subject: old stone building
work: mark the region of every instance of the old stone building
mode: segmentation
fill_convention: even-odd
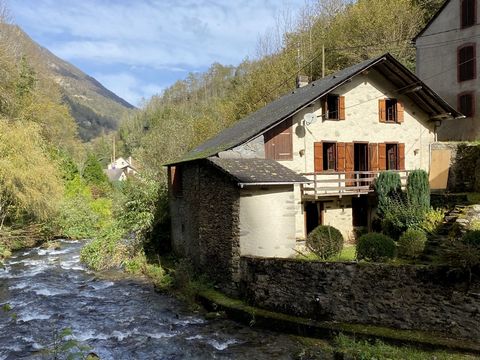
[[[388,53],[296,89],[264,107],[193,150],[177,161],[169,164],[173,246],[177,251],[188,255],[202,265],[211,264],[213,273],[219,274],[221,269],[230,268],[237,254],[270,257],[286,257],[295,255],[295,246],[305,238],[306,234],[319,224],[337,226],[347,239],[352,238],[356,227],[370,227],[372,215],[372,183],[379,171],[387,170],[398,171],[405,180],[409,169],[430,169],[430,146],[435,140],[439,126],[461,115]]]
[[[478,60],[476,56],[478,39],[480,35],[480,29],[478,25],[478,0],[447,0],[414,40],[416,48],[416,68],[417,76],[465,116],[465,118],[446,123],[438,131],[438,140],[474,140],[480,138],[480,122],[478,90],[480,83],[477,73]]]

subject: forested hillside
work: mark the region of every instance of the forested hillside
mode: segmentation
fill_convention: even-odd
[[[98,81],[84,73],[73,65],[59,58],[49,51],[33,41],[30,37],[17,26],[3,22],[0,27],[0,34],[3,39],[7,39],[10,43],[15,44],[12,55],[17,57],[25,56],[36,73],[52,80],[57,84],[63,100],[67,104],[72,115],[78,125],[78,131],[81,139],[85,141],[90,140],[104,133],[116,130],[120,121],[133,106],[112,92],[101,85]]]
[[[145,168],[155,173],[159,178],[164,179],[162,164],[180,157],[184,153],[250,113],[295,87],[296,74],[303,74],[314,80],[322,77],[322,46],[325,50],[325,75],[330,74],[345,67],[386,52],[390,52],[410,69],[415,70],[415,52],[411,40],[441,4],[443,0],[360,0],[356,2],[345,0],[322,0],[305,7],[296,20],[284,15],[275,30],[259,39],[257,58],[246,60],[236,67],[213,64],[207,72],[199,74],[190,74],[186,79],[177,82],[159,95],[152,98],[139,113],[133,115],[121,128],[120,136],[124,143],[125,151],[134,155]]]

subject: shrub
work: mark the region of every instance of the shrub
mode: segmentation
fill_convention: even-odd
[[[386,171],[380,173],[374,184],[375,190],[378,197],[378,209],[381,216],[385,213],[385,207],[389,200],[392,195],[401,193],[401,181],[400,176],[398,173],[390,171]]]
[[[443,209],[431,209],[425,213],[424,218],[421,224],[420,223],[420,228],[429,234],[433,234],[436,233],[441,224],[443,223],[445,214],[445,210]]]
[[[422,230],[414,229],[407,229],[402,235],[399,240],[398,245],[398,249],[399,255],[404,257],[411,258],[416,258],[420,256],[424,249],[427,239],[425,234]]]
[[[340,253],[343,247],[344,240],[342,235],[339,230],[331,226],[321,225],[313,230],[308,234],[306,244],[308,249],[311,251],[321,259],[325,260]]]
[[[480,267],[480,230],[473,230],[475,231],[470,231],[464,234],[462,238],[453,240],[450,246],[444,250],[443,256],[443,260],[452,266],[466,270],[471,274],[473,268]]]
[[[358,260],[382,261],[388,259],[394,258],[395,254],[396,246],[394,241],[390,237],[383,234],[377,233],[370,233],[364,235],[359,238],[357,245],[356,252],[356,256]]]
[[[409,202],[416,205],[420,208],[425,212],[429,211],[430,205],[430,192],[428,176],[427,172],[423,170],[415,170],[410,172],[407,179],[407,194]]]
[[[382,232],[390,236],[395,239],[398,239],[401,234],[410,228],[420,228],[425,218],[425,212],[418,204],[410,203],[409,199],[397,194],[386,200],[384,206],[384,212],[382,220]]]

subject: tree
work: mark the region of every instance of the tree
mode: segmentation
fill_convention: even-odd
[[[94,185],[100,187],[104,187],[108,183],[108,179],[95,155],[91,153],[89,153],[86,160],[82,174],[83,178],[87,184]]]

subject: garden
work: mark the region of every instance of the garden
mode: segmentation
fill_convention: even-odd
[[[440,206],[432,207],[430,201],[430,192],[428,174],[423,170],[413,170],[408,176],[405,190],[402,190],[400,174],[390,171],[381,172],[373,184],[378,202],[375,218],[372,224],[373,231],[365,233],[357,237],[354,245],[346,245],[340,230],[328,225],[320,225],[308,234],[306,244],[309,253],[301,256],[310,260],[336,261],[383,262],[395,264],[443,264],[469,271],[469,273],[480,265],[480,206],[477,212],[468,206],[455,206],[453,210]]]

